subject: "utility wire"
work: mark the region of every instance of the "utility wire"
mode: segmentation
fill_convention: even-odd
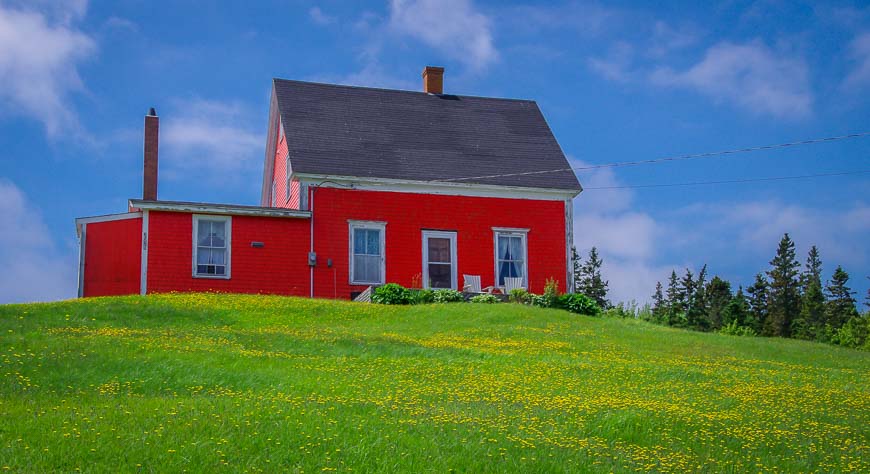
[[[547,170],[468,177],[439,179],[430,180],[434,182],[446,182],[485,179],[503,177],[532,175],[571,171],[578,171],[649,164],[715,157],[759,151],[785,148],[866,137],[870,135],[870,131],[835,136],[810,139],[784,143],[727,150],[674,156],[643,160],[617,162],[602,164]]]
[[[679,183],[646,184],[638,185],[623,185],[615,186],[585,187],[583,191],[592,190],[607,190],[637,188],[651,188],[674,187],[705,185],[741,183],[790,180],[812,178],[861,174],[866,173],[870,173],[870,170],[856,170],[851,171],[828,173],[822,173],[802,175],[786,176],[756,178],[710,181],[703,181]]]

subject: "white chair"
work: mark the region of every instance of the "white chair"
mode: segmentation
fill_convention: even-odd
[[[520,288],[524,289],[523,281],[523,277],[504,277],[504,294],[509,295],[512,290]]]
[[[481,288],[481,279],[480,275],[468,275],[464,274],[463,277],[464,280],[463,291],[471,293],[491,293],[494,288],[495,287],[491,286],[485,288]]]

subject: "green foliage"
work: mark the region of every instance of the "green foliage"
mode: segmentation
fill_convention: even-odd
[[[493,295],[489,294],[481,294],[471,297],[469,301],[472,303],[476,303],[491,304],[498,303],[500,302],[499,298]]]
[[[444,303],[463,302],[464,298],[462,293],[456,290],[448,289],[439,289],[434,291],[434,302],[439,303]]]
[[[752,328],[751,319],[749,309],[749,305],[743,293],[742,287],[740,287],[735,295],[731,299],[726,306],[723,312],[723,325],[728,325],[736,322],[738,326],[746,326]]]
[[[653,305],[649,320],[656,323],[661,324],[665,322],[667,318],[667,312],[668,310],[666,302],[663,295],[663,290],[661,282],[657,282],[655,292],[653,296]]]
[[[601,271],[603,264],[603,260],[599,257],[598,252],[596,247],[592,247],[585,262],[578,267],[575,260],[574,272],[575,284],[575,291],[591,298],[602,308],[606,308],[610,306],[607,296],[609,282],[602,278]]]
[[[870,320],[867,316],[853,316],[841,327],[837,329],[832,338],[832,342],[846,347],[855,348],[862,348],[870,351]]]
[[[595,301],[585,295],[577,293],[569,293],[562,295],[559,299],[559,306],[573,313],[592,316],[598,315],[600,311],[600,308]]]
[[[531,299],[530,293],[526,290],[522,288],[516,288],[511,290],[508,296],[510,302],[522,304],[529,304]]]
[[[756,275],[755,280],[752,285],[747,288],[747,294],[749,295],[747,299],[749,306],[751,321],[746,323],[756,331],[760,333],[768,315],[769,301],[769,283],[764,275],[760,273]]]
[[[552,308],[551,300],[543,295],[538,295],[530,293],[528,296],[530,305],[539,307],[544,308]]]
[[[546,280],[544,290],[542,297],[545,301],[543,307],[554,308],[558,307],[560,291],[559,293],[559,282],[551,277]]]
[[[412,304],[429,304],[435,302],[433,290],[429,289],[421,289],[419,290],[412,290]]]
[[[741,325],[735,320],[725,325],[719,330],[719,333],[727,335],[742,336],[755,336],[757,335],[756,331],[752,328],[748,326],[743,326]]]
[[[403,305],[411,303],[412,299],[411,291],[401,285],[394,283],[388,283],[388,284],[375,288],[372,295],[372,303],[390,305]]]

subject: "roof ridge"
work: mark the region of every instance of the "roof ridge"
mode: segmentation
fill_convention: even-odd
[[[341,84],[280,78],[272,77],[273,83],[284,82],[329,87],[353,89],[358,89],[387,92],[405,93],[410,94],[433,96],[453,96],[463,98],[504,101],[528,102],[527,103],[537,104],[536,100],[531,99],[469,95],[451,94],[434,94],[420,91],[401,89],[394,89],[379,87],[354,85],[350,84]]]

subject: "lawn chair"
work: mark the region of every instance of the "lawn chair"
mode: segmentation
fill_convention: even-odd
[[[513,289],[525,289],[523,283],[523,277],[504,277],[504,294],[509,295]]]
[[[469,275],[463,274],[464,282],[463,291],[471,293],[486,293],[491,294],[493,289],[496,287],[490,286],[485,288],[481,288],[481,279],[480,275]]]

